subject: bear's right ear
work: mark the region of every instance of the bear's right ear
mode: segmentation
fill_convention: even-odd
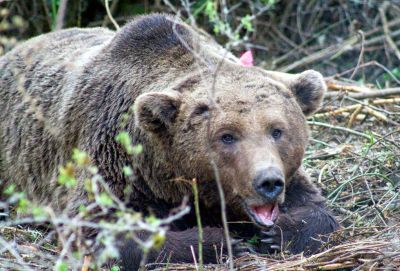
[[[175,91],[170,91],[168,92],[155,92],[145,93],[141,95],[136,99],[134,107],[135,123],[141,128],[147,131],[154,133],[161,133],[167,131],[167,129],[171,127],[176,118],[178,114],[181,103],[181,94]]]

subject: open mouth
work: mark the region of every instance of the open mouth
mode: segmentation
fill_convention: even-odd
[[[247,210],[253,220],[261,226],[268,227],[269,227],[273,226],[275,221],[277,218],[279,213],[279,209],[278,204],[277,202],[274,203],[262,205],[256,205],[248,206]]]

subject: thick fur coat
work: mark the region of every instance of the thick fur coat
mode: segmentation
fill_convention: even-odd
[[[256,232],[263,242],[254,249],[264,254],[284,242],[292,252],[315,252],[321,244],[312,238],[334,231],[338,226],[335,220],[325,208],[323,198],[300,167],[309,136],[305,118],[319,108],[325,88],[322,76],[313,70],[294,75],[265,71],[255,67],[245,67],[208,37],[173,17],[157,14],[136,18],[116,33],[102,28],[65,30],[36,37],[22,44],[0,59],[0,178],[25,190],[32,200],[50,205],[57,209],[76,211],[79,206],[87,202],[82,180],[71,194],[57,183],[58,167],[70,160],[73,147],[87,152],[114,193],[122,199],[124,187],[130,186],[132,192],[128,201],[129,207],[146,214],[152,212],[161,217],[167,216],[170,210],[180,204],[185,195],[192,195],[191,186],[176,179],[198,180],[202,221],[205,227],[204,253],[206,262],[216,262],[215,246],[220,246],[224,240],[221,227],[220,201],[216,187],[214,164],[217,168],[226,197],[228,221],[254,221],[243,227],[231,227],[233,234],[242,240]],[[192,262],[190,246],[197,248],[196,220],[193,211],[172,225],[161,253],[169,254],[171,262]],[[120,248],[123,265],[128,269],[137,268],[142,254],[132,240],[122,240]],[[115,141],[115,136],[122,130],[127,130],[135,143],[143,145],[143,153],[133,156],[127,154],[122,146]],[[121,128],[123,116],[134,105],[134,117]],[[134,167],[135,179],[126,178],[122,169],[127,165]],[[154,251],[149,256],[149,261],[155,261],[161,252]],[[233,247],[236,255],[242,253],[243,243]],[[282,234],[273,234],[274,230],[282,230]]]

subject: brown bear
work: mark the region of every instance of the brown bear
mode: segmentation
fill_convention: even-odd
[[[301,168],[302,160],[308,138],[306,118],[319,107],[326,87],[320,73],[311,70],[294,75],[265,71],[256,67],[244,67],[232,56],[205,35],[173,17],[159,13],[137,18],[116,32],[100,28],[86,29],[69,29],[40,36],[23,43],[0,59],[0,178],[23,188],[32,199],[41,203],[50,203],[55,209],[76,208],[87,201],[82,182],[72,194],[57,183],[58,167],[70,160],[72,149],[76,147],[87,152],[117,197],[124,198],[123,189],[128,186],[133,190],[128,201],[129,207],[144,214],[153,213],[163,218],[188,195],[192,195],[191,187],[175,179],[198,180],[201,216],[204,227],[204,259],[207,264],[216,261],[215,247],[225,247],[216,177],[220,179],[226,199],[227,221],[253,221],[253,223],[231,224],[231,235],[237,239],[232,246],[236,256],[247,250],[265,253],[279,248],[282,240],[290,252],[315,252],[321,244],[314,238],[336,230],[339,225],[325,207],[323,197]],[[166,253],[169,262],[193,262],[190,246],[197,249],[197,233],[195,211],[191,212],[171,225],[163,248],[148,255],[150,262],[160,258],[159,253]],[[127,155],[123,147],[115,141],[124,115],[134,103],[134,116],[122,129],[128,131],[135,143],[143,145],[143,152],[135,156]],[[137,268],[142,256],[135,242],[122,238],[120,248],[122,264],[127,271]],[[122,170],[125,165],[132,165],[135,173],[134,182],[127,178]],[[259,238],[258,245],[243,245],[255,232]]]

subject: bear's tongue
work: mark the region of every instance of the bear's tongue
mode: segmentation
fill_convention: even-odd
[[[257,217],[260,222],[267,226],[272,226],[277,217],[279,212],[279,208],[277,203],[273,204],[272,204],[257,206],[252,206],[253,211],[254,213]]]

